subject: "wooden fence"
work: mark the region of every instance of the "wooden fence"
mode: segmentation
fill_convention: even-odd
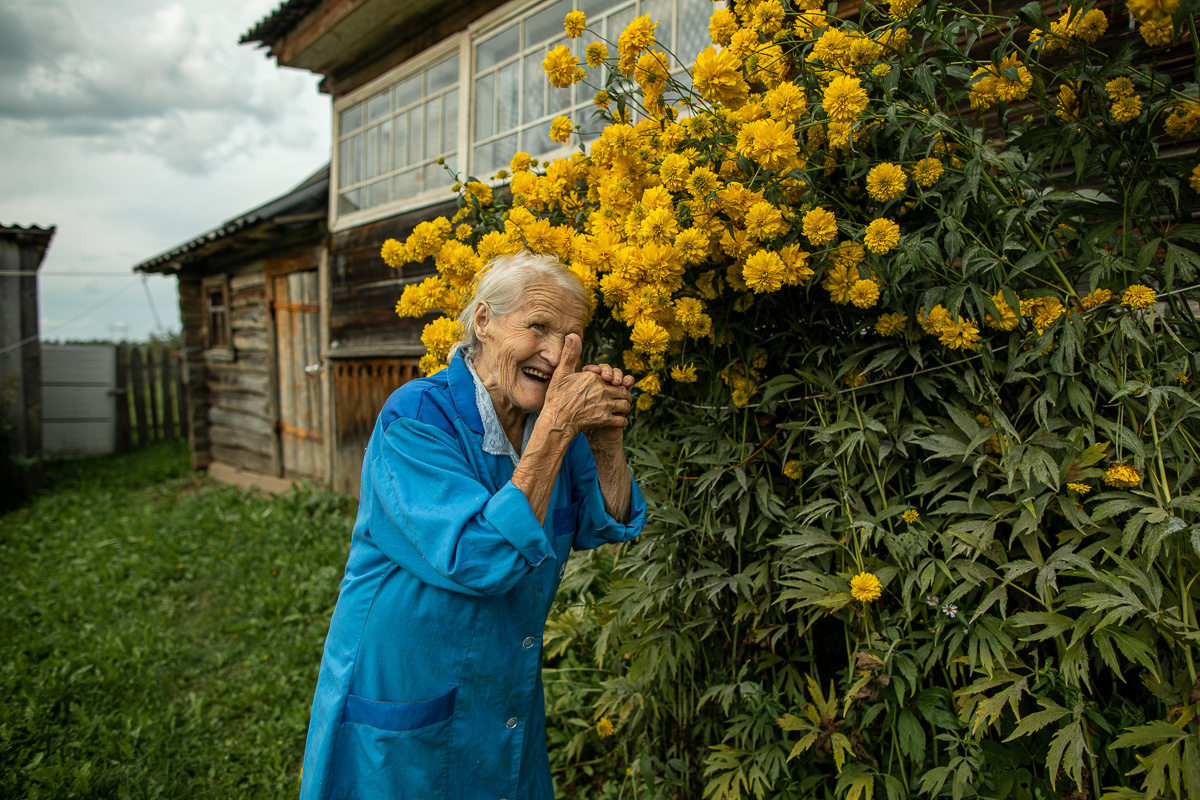
[[[187,402],[183,379],[182,356],[163,345],[122,345],[117,347],[116,378],[118,401],[116,405],[116,445],[118,452],[124,451],[167,439],[187,438]]]

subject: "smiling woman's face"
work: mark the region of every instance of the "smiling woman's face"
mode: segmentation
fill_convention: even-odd
[[[527,412],[542,410],[549,381],[558,364],[565,337],[572,332],[581,336],[587,311],[580,301],[550,280],[537,280],[522,291],[523,303],[507,316],[495,318],[485,304],[480,304],[475,317],[475,325],[480,347],[472,362],[481,380],[488,389],[500,420],[507,427],[521,421]]]

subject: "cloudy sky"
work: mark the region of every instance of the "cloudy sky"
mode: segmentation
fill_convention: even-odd
[[[280,5],[275,0],[0,0],[0,224],[58,226],[39,280],[42,336],[49,340],[105,338],[146,339],[153,331],[180,329],[175,279],[152,275],[145,286],[130,268],[286,191],[322,166],[330,156],[330,100],[317,92],[317,75],[279,67],[260,50],[236,44],[241,35]]]

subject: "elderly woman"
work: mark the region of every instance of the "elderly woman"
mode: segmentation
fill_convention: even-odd
[[[493,260],[460,318],[463,335],[447,369],[397,389],[382,409],[364,457],[360,503],[344,579],[326,643],[313,706],[303,770],[302,800],[333,798],[553,800],[546,745],[540,654],[543,628],[570,551],[630,540],[643,526],[646,507],[625,460],[622,441],[633,379],[605,363],[576,371],[587,312],[586,292],[579,279],[553,258],[525,253]]]

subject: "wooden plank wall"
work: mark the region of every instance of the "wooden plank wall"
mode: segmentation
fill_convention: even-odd
[[[192,468],[205,469],[212,461],[209,419],[209,392],[207,386],[207,362],[205,356],[205,330],[206,320],[202,287],[203,275],[198,271],[189,270],[178,273],[178,284],[182,325],[183,383],[187,396],[186,434],[190,447]]]
[[[229,281],[230,319],[234,357],[232,361],[209,360],[207,364],[208,416],[212,459],[239,468],[269,475],[278,475],[280,470],[275,442],[275,416],[272,408],[265,281],[263,261],[255,261],[237,267]]]
[[[408,264],[398,270],[388,267],[380,257],[380,247],[389,237],[404,241],[419,222],[454,213],[456,205],[450,203],[416,211],[335,233],[330,242],[331,307],[330,312],[330,353],[337,357],[337,350],[349,350],[356,355],[371,356],[420,355],[424,350],[419,337],[425,322],[397,317],[394,308],[406,284],[420,280],[434,272],[433,259],[417,264]]]
[[[332,362],[334,406],[337,410],[335,433],[334,468],[333,489],[358,497],[362,461],[366,446],[380,410],[390,394],[403,383],[420,376],[417,358],[377,358],[367,359],[337,360]]]

